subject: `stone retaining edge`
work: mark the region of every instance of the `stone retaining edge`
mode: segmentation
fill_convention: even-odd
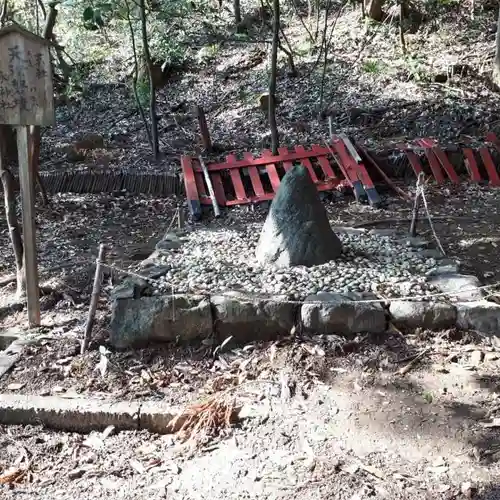
[[[111,344],[118,350],[132,348],[150,340],[167,342],[180,339],[189,342],[211,337],[220,342],[231,336],[234,342],[241,344],[255,340],[273,340],[294,331],[315,334],[330,334],[353,335],[360,333],[382,334],[387,331],[389,324],[411,329],[420,328],[435,331],[451,328],[475,330],[489,336],[500,336],[500,305],[485,299],[460,301],[451,303],[429,301],[425,302],[395,299],[386,301],[359,302],[355,300],[343,302],[313,301],[303,300],[298,306],[293,302],[280,302],[279,298],[267,299],[259,298],[253,301],[251,297],[239,296],[214,296],[221,299],[221,308],[213,296],[196,298],[201,302],[205,301],[206,311],[203,324],[204,328],[200,330],[200,321],[186,322],[189,313],[184,316],[178,314],[182,307],[175,306],[177,317],[171,319],[168,336],[152,336],[146,331],[135,343],[123,337],[121,332],[131,331],[127,323],[111,324]],[[138,308],[131,317],[136,318],[144,309],[140,303],[154,298],[144,297],[137,299],[116,299],[113,308],[122,301],[122,308],[127,311],[133,304]],[[166,297],[170,300],[183,299],[183,295]],[[280,315],[276,307],[280,306],[286,312]],[[224,304],[228,304],[227,310],[219,311]],[[249,307],[253,307],[255,314],[249,314]]]
[[[160,434],[174,433],[178,428],[169,429],[167,425],[172,418],[177,415],[178,411],[164,407],[160,403],[142,402],[111,402],[84,398],[80,399],[72,399],[56,396],[43,396],[16,394],[0,394],[0,425],[42,425],[51,429],[68,432],[87,433],[94,430],[101,431],[109,426],[113,426],[118,430],[145,430]]]

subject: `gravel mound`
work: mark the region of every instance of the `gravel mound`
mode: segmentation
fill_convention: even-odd
[[[214,229],[201,229],[188,234],[179,248],[164,250],[159,258],[169,271],[157,283],[156,294],[173,293],[219,293],[231,290],[238,290],[255,293],[288,295],[290,299],[303,300],[306,296],[322,291],[338,293],[359,292],[372,292],[387,298],[432,294],[437,289],[429,283],[427,273],[437,266],[437,259],[428,257],[429,253],[415,248],[403,237],[372,234],[367,232],[339,233],[343,248],[341,257],[325,264],[309,267],[299,266],[283,269],[270,264],[260,265],[255,258],[255,251],[262,227],[261,223],[249,225],[242,230]]]

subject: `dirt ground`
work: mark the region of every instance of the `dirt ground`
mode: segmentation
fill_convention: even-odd
[[[181,443],[175,436],[130,432],[106,436],[97,432],[87,436],[52,432],[38,427],[1,427],[0,441],[3,450],[0,467],[16,466],[27,471],[17,485],[3,486],[2,498],[92,498],[103,495],[113,499],[168,498],[294,498],[298,493],[306,499],[334,498],[343,499],[381,498],[404,499],[498,498],[499,466],[498,404],[499,354],[477,335],[454,332],[406,334],[395,331],[381,338],[361,336],[353,340],[330,336],[248,346],[243,349],[223,353],[216,359],[206,355],[204,368],[187,353],[176,362],[185,374],[199,370],[199,377],[186,376],[181,383],[190,400],[200,399],[200,389],[224,388],[221,378],[229,384],[239,383],[232,393],[236,404],[243,406],[241,423],[212,439],[199,441],[199,447]],[[102,378],[112,387],[152,351],[140,351],[129,356],[128,362],[116,355],[110,356],[109,372]],[[406,374],[399,373],[424,347],[431,348],[423,360]],[[177,392],[176,381],[159,390],[167,399]],[[158,379],[154,364],[149,364],[153,381]],[[79,379],[77,372],[67,378]],[[47,344],[36,351],[46,352]],[[191,391],[185,390],[190,380]],[[16,370],[10,380],[16,380]]]
[[[107,343],[108,293],[116,276],[107,276],[91,349],[82,357],[78,352],[92,284],[92,263],[101,240],[110,245],[109,260],[123,269],[146,254],[171,221],[177,201],[64,195],[55,199],[52,211],[39,216],[42,276],[54,290],[43,314],[43,325],[12,371],[0,380],[1,392],[62,395],[69,398],[89,397],[114,400],[161,400],[180,408],[231,388],[236,403],[244,406],[242,423],[193,450],[174,437],[131,432],[91,437],[33,428],[1,428],[0,475],[13,466],[27,471],[17,484],[0,486],[2,498],[93,498],[104,494],[112,499],[167,498],[293,498],[299,493],[305,498],[361,499],[365,498],[416,499],[467,498],[500,499],[498,404],[500,356],[494,343],[471,332],[396,332],[378,338],[363,336],[348,340],[337,336],[286,339],[277,343],[253,344],[213,355],[216,346],[153,346],[148,349],[115,353]],[[428,198],[438,237],[449,255],[461,259],[467,268],[492,283],[499,279],[496,263],[498,191],[476,187],[429,189]],[[325,200],[333,224],[352,225],[385,220],[369,227],[407,227],[411,206],[388,195],[381,210],[358,205],[348,198]],[[265,209],[234,209],[215,222],[208,217],[204,224],[238,224],[265,217]],[[8,331],[23,329],[25,311],[4,313],[1,326]],[[7,233],[1,236],[4,274],[13,272]],[[431,349],[405,376],[398,371],[426,347]],[[12,303],[12,285],[2,288],[3,303]],[[71,267],[50,271],[51,267],[69,259],[75,262]],[[421,234],[431,237],[428,226],[422,223]],[[99,346],[105,346],[110,352],[100,353]]]

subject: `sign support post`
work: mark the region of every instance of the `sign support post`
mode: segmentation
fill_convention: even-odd
[[[35,181],[34,162],[30,151],[37,149],[30,146],[34,138],[30,132],[30,126],[49,126],[54,124],[55,120],[52,72],[50,57],[50,42],[24,29],[15,23],[0,29],[0,124],[10,125],[16,128],[20,187],[22,203],[23,241],[23,269],[26,287],[28,318],[30,327],[39,326],[41,322],[36,237]]]

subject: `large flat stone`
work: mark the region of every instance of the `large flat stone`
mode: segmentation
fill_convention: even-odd
[[[477,301],[472,301],[457,303],[457,327],[464,329],[472,329],[488,335],[500,336],[500,305],[486,300],[481,300]]]
[[[437,330],[454,326],[456,322],[457,316],[456,308],[453,304],[426,302],[404,301],[394,301],[390,303],[389,311],[393,320],[396,325],[411,328],[421,327],[432,330]]]
[[[66,399],[54,396],[43,397],[31,395],[22,395],[0,394],[0,425],[42,425],[52,429],[85,433],[94,430],[104,430],[107,426],[112,425],[119,430],[134,430],[138,428],[139,403],[127,402],[110,403],[98,400],[78,399]]]
[[[352,334],[364,332],[373,333],[380,333],[386,331],[386,316],[383,307],[377,303],[359,302],[359,297],[332,293],[322,292],[307,297],[302,306],[300,313],[302,325],[306,331],[321,334]]]
[[[237,342],[243,342],[258,339],[269,339],[288,334],[294,325],[295,315],[297,306],[287,301],[286,297],[234,292],[229,292],[224,295],[211,296],[211,300],[215,317],[215,330],[218,337],[222,340],[230,336]]]
[[[113,301],[112,306],[111,332],[110,340],[115,348],[121,349],[137,345],[144,344],[148,341],[171,341],[176,340],[187,341],[197,338],[205,338],[211,334],[213,323],[209,299],[202,296],[190,296],[177,295],[173,296],[162,296],[144,297],[137,299],[118,299]]]
[[[450,273],[451,274],[441,274],[429,280],[429,283],[433,284],[438,290],[458,299],[458,301],[474,301],[481,300],[484,295],[480,288],[481,284],[476,276]]]

